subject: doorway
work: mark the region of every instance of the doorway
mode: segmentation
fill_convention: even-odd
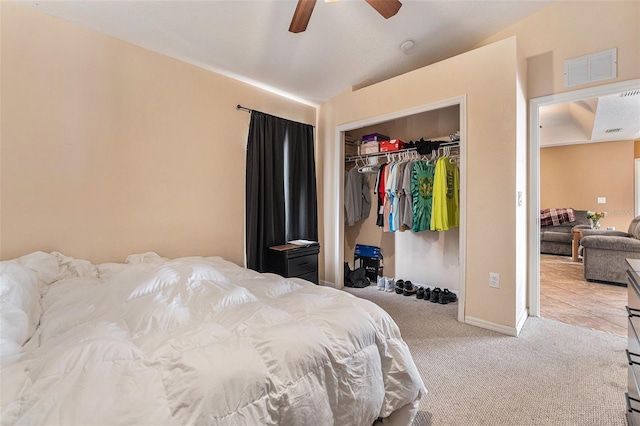
[[[530,130],[529,139],[529,191],[530,195],[529,206],[529,265],[529,316],[540,316],[540,224],[539,220],[540,204],[540,107],[555,105],[568,102],[575,102],[632,90],[640,90],[640,78],[623,82],[605,85],[547,96],[530,100],[529,121]]]

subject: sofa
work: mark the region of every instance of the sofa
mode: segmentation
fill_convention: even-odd
[[[627,285],[626,273],[627,267],[626,258],[640,259],[640,215],[632,220],[628,232],[604,230],[582,230],[580,242],[583,259],[584,277],[589,281],[599,281]]]
[[[575,218],[575,220],[571,222],[558,225],[544,226],[540,226],[540,252],[546,254],[550,254],[566,256],[571,256],[572,252],[572,242],[573,236],[572,232],[574,228],[579,229],[590,229],[590,221],[587,217],[587,210],[573,210]]]

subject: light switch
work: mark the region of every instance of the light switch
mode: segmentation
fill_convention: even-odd
[[[598,197],[597,199],[597,203],[600,204],[605,204],[606,202],[606,197]]]

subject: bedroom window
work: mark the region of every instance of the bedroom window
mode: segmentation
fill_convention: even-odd
[[[252,110],[247,147],[246,180],[246,235],[247,267],[260,272],[266,272],[266,254],[269,247],[297,239],[317,240],[317,206],[313,126],[288,120]]]

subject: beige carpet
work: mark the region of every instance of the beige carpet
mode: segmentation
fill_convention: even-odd
[[[457,304],[441,305],[376,290],[375,285],[362,289],[344,289],[355,295],[372,301],[386,310],[398,324],[415,360],[429,393],[421,402],[414,426],[467,426],[478,425],[517,426],[522,425],[551,426],[568,425],[592,426],[626,425],[624,396],[627,378],[625,358],[626,338],[608,333],[583,328],[543,318],[529,318],[519,337],[515,338],[457,322]]]

